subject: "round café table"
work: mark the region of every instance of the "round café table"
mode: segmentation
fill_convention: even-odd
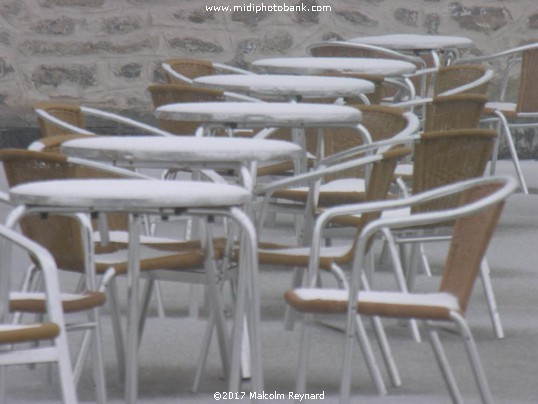
[[[417,54],[426,52],[431,54],[434,60],[435,66],[440,66],[441,62],[439,52],[449,52],[453,53],[457,56],[459,50],[473,46],[473,41],[469,38],[457,36],[430,35],[418,34],[388,34],[390,35],[370,36],[351,38],[348,42],[379,46],[394,50],[407,51],[411,51]]]
[[[292,143],[278,140],[235,138],[182,136],[166,137],[144,136],[99,136],[75,139],[62,143],[61,152],[69,156],[111,163],[115,165],[126,167],[174,169],[183,167],[196,168],[240,168],[242,174],[243,186],[251,191],[255,181],[255,170],[253,174],[251,164],[300,159],[304,156],[301,146]]]
[[[231,217],[243,230],[241,259],[245,270],[239,271],[237,304],[234,322],[234,335],[232,343],[232,361],[237,364],[229,370],[238,374],[240,347],[245,314],[249,320],[249,329],[251,338],[252,384],[253,391],[263,391],[263,380],[260,351],[261,338],[259,334],[260,327],[258,283],[254,276],[257,272],[257,239],[253,224],[243,210],[243,206],[251,202],[252,194],[242,187],[234,185],[191,181],[178,181],[119,179],[76,179],[33,182],[13,187],[10,191],[10,201],[22,207],[13,211],[8,221],[15,222],[14,216],[21,216],[29,212],[68,213],[101,213],[120,212],[129,214],[129,244],[127,312],[126,375],[125,385],[126,403],[135,404],[138,396],[139,292],[140,267],[139,262],[139,239],[141,231],[141,214],[175,215],[179,212],[198,215],[223,215]],[[208,283],[214,286],[211,292],[218,293],[215,273],[213,281]]]
[[[332,104],[282,103],[277,102],[272,103],[208,102],[206,103],[181,103],[165,105],[156,109],[155,115],[160,119],[195,121],[200,122],[201,127],[195,132],[197,136],[209,135],[214,128],[226,128],[232,135],[232,130],[238,128],[253,129],[288,128],[297,129],[294,134],[294,138],[302,147],[304,157],[300,164],[299,171],[303,173],[306,169],[306,151],[303,128],[319,128],[318,137],[322,135],[322,129],[327,128],[344,127],[356,129],[360,135],[365,135],[357,129],[363,114],[357,109],[352,107]],[[262,137],[267,135],[268,131],[262,131],[256,135]],[[364,141],[371,142],[371,138]]]
[[[286,57],[284,58],[274,58],[255,60],[251,65],[252,69],[261,73],[284,74],[320,74],[332,72],[344,72],[366,74],[396,77],[414,73],[416,69],[415,65],[409,62],[396,60],[377,58],[310,57]]]
[[[264,74],[257,75],[216,75],[199,77],[194,80],[194,85],[207,88],[221,89],[244,94],[254,97],[265,99],[285,99],[293,101],[299,101],[304,98],[333,98],[360,97],[364,94],[372,93],[375,89],[374,84],[369,81],[360,79],[340,77],[306,76]]]

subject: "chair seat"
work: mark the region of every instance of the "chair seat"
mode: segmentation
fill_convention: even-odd
[[[0,344],[6,344],[30,342],[38,340],[47,340],[55,338],[60,333],[60,329],[58,325],[54,323],[41,323],[43,324],[27,325],[0,325]]]
[[[258,255],[260,264],[271,265],[293,266],[308,267],[311,252],[309,247],[304,247],[290,248],[283,245],[268,243],[259,243]],[[332,263],[338,263],[340,264],[349,262],[351,246],[336,246],[332,247],[322,247],[320,253],[320,268],[330,271]]]
[[[324,184],[320,187],[318,204],[322,206],[327,206],[341,204],[354,203],[363,201],[365,197],[365,180],[358,178],[346,178],[334,180]],[[284,199],[305,203],[309,193],[309,187],[297,187],[278,191],[273,194],[274,197]]]
[[[106,293],[90,291],[86,291],[85,293],[73,294],[62,293],[60,297],[64,313],[70,313],[83,311],[102,306],[106,303]],[[15,292],[10,294],[10,311],[33,313],[46,313],[46,297],[44,293],[29,293]]]
[[[369,291],[360,291],[357,312],[367,315],[377,315],[387,317],[416,318],[438,320],[449,320],[451,311],[460,311],[458,300],[454,295],[447,293],[412,293]],[[347,312],[348,292],[340,289],[303,288],[287,291],[285,295],[286,301],[299,312],[320,313],[343,313]]]
[[[504,113],[508,118],[513,118],[517,117],[516,107],[516,103],[504,102],[487,102],[484,108],[483,113],[487,115],[493,115],[496,110],[500,111]]]
[[[352,226],[358,226],[362,216],[359,214],[355,215],[351,215],[341,216],[336,217],[331,220],[331,224],[349,227]],[[384,218],[397,218],[409,216],[412,211],[408,208],[403,208],[399,209],[395,209],[387,210],[383,211],[381,217]]]
[[[140,255],[140,268],[142,272],[158,269],[163,269],[177,271],[182,271],[195,268],[203,268],[205,257],[205,251],[199,248],[194,248],[183,250],[168,250],[160,248],[152,248],[142,244],[139,251]],[[113,267],[118,275],[127,273],[128,267],[128,252],[127,245],[114,251],[101,254],[96,254],[96,269],[98,273],[104,273],[108,268]],[[215,259],[220,259],[223,255],[225,244],[224,239],[219,239],[214,241],[215,251]],[[191,245],[195,246],[199,241],[186,242]]]
[[[413,164],[398,164],[395,169],[394,177],[400,177],[404,179],[405,180],[411,180],[413,175]]]

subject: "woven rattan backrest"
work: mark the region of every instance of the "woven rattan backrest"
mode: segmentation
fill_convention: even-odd
[[[53,102],[41,102],[34,104],[34,108],[43,110],[58,119],[72,125],[82,128],[86,128],[86,123],[85,118],[81,111],[79,106],[65,103]],[[46,137],[58,135],[71,134],[69,130],[60,127],[38,116],[38,121],[41,133],[41,137]]]
[[[457,219],[454,226],[451,243],[446,261],[440,288],[441,291],[450,293],[457,296],[461,309],[465,312],[480,266],[504,205],[504,200],[482,210],[470,216]],[[490,184],[472,188],[460,195],[459,204],[466,204],[484,198],[500,188],[499,184]]]
[[[448,66],[440,67],[435,76],[434,96],[438,95],[446,91],[474,82],[484,76],[488,70],[487,67],[480,65],[456,65],[452,66]],[[489,81],[464,92],[465,93],[481,94],[486,95],[488,90]]]
[[[427,105],[424,127],[424,131],[434,131],[467,128],[474,128],[478,127],[481,114],[488,99],[487,96],[479,94],[457,94],[453,95],[434,97],[432,102]]]
[[[154,108],[169,104],[178,103],[205,102],[219,102],[225,100],[224,92],[218,90],[199,88],[187,85],[175,84],[153,84],[148,87],[148,91],[150,92]],[[159,127],[171,133],[186,135],[193,134],[200,125],[200,122],[159,119]]]
[[[383,153],[383,159],[373,164],[366,190],[365,197],[365,202],[379,201],[387,198],[389,188],[393,180],[394,171],[398,162],[412,153],[410,148],[399,145],[394,147]],[[374,212],[361,215],[361,219],[356,232],[357,236],[367,224],[381,216],[381,212]],[[354,252],[353,249],[348,257],[351,261]],[[370,241],[368,249],[372,244],[373,240]]]
[[[183,58],[175,58],[164,61],[169,64],[172,69],[182,75],[192,79],[203,76],[212,75],[216,74],[216,71],[211,62],[202,60]],[[166,77],[169,83],[185,84],[185,82],[166,72]]]
[[[115,177],[108,173],[95,169],[83,167],[68,162],[65,156],[55,153],[47,153],[13,149],[0,151],[0,160],[2,161],[7,180],[10,187],[29,182],[47,180],[77,178],[92,178]],[[57,215],[49,215],[45,218],[37,215],[24,217],[21,223],[22,232],[28,237],[47,248],[54,257],[58,266],[63,269],[84,272],[84,253],[81,240],[80,226],[75,219]],[[109,227],[115,229],[126,229],[127,223],[125,215],[109,215]]]
[[[538,48],[535,48],[524,51],[522,57],[521,74],[520,78],[519,89],[516,112],[538,112]]]
[[[413,181],[412,188],[414,194],[467,179],[475,178],[483,176],[487,164],[490,158],[497,135],[496,131],[481,129],[462,129],[445,131],[422,133],[419,143],[415,144],[414,157]],[[413,212],[418,212],[451,208],[458,202],[452,197],[448,198],[441,198],[413,208]]]
[[[407,125],[407,120],[404,116],[404,110],[395,107],[374,105],[351,105],[361,111],[362,117],[361,123],[369,131],[373,141],[378,141],[391,138],[404,129]],[[329,129],[325,131],[324,142],[325,155],[328,156],[351,148],[363,144],[361,135],[354,130],[342,128],[340,129]],[[362,177],[365,171],[361,168],[344,171],[333,176],[327,176],[326,180],[333,180],[337,178],[352,177]]]

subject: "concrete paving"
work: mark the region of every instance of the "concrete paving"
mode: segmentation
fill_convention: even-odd
[[[538,260],[538,196],[515,194],[509,200],[487,255],[492,271],[493,282],[506,335],[502,340],[495,338],[490,324],[481,284],[476,284],[468,314],[468,320],[474,333],[494,398],[496,403],[538,403],[537,371],[538,367],[538,313],[537,302],[538,278],[535,267]],[[222,379],[216,343],[212,347],[206,372],[198,394],[193,394],[190,389],[194,376],[206,319],[205,311],[198,319],[188,317],[189,286],[161,282],[166,318],[159,317],[153,309],[140,348],[139,403],[215,403],[214,393],[225,393],[227,383]],[[388,395],[382,397],[377,394],[369,378],[359,349],[355,349],[352,396],[355,403],[404,404],[450,403],[450,399],[428,342],[413,342],[407,327],[396,321],[384,320],[386,329],[403,382],[400,388],[389,387]],[[267,402],[292,402],[287,398],[294,388],[300,327],[285,332],[282,323],[285,306],[282,296],[291,283],[291,272],[282,269],[264,268],[262,274],[263,357],[265,376],[265,393],[281,393],[285,399],[268,399]],[[319,325],[314,328],[307,392],[324,394],[324,400],[319,402],[334,403],[338,401],[339,379],[343,340],[342,334],[337,330]],[[57,377],[48,378],[45,365],[35,369],[19,366],[8,371],[7,403],[60,402]],[[441,336],[466,403],[480,402],[462,345],[456,335],[449,332]],[[123,403],[123,387],[118,378],[109,317],[105,308],[103,318],[103,330],[109,403]],[[419,277],[419,288],[433,288],[438,280],[445,244],[429,245],[427,250],[434,273],[433,278]],[[93,402],[94,392],[89,362],[83,374],[78,390],[81,402]],[[528,161],[523,164],[531,188],[538,189],[538,162]],[[272,239],[290,235],[291,226],[283,230],[272,230],[263,236]],[[391,285],[392,275],[382,267],[376,276],[380,283]],[[509,162],[501,162],[500,173],[512,173]],[[242,386],[245,396],[241,401],[247,401],[250,393],[249,384],[246,380]],[[125,283],[121,279],[120,284],[125,291]],[[74,349],[77,340],[71,337]],[[21,268],[26,268],[21,257]]]

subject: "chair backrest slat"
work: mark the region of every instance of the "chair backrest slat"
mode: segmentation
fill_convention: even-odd
[[[521,71],[517,104],[516,111],[519,112],[538,112],[538,48],[533,49],[529,49],[523,52],[522,58]]]

